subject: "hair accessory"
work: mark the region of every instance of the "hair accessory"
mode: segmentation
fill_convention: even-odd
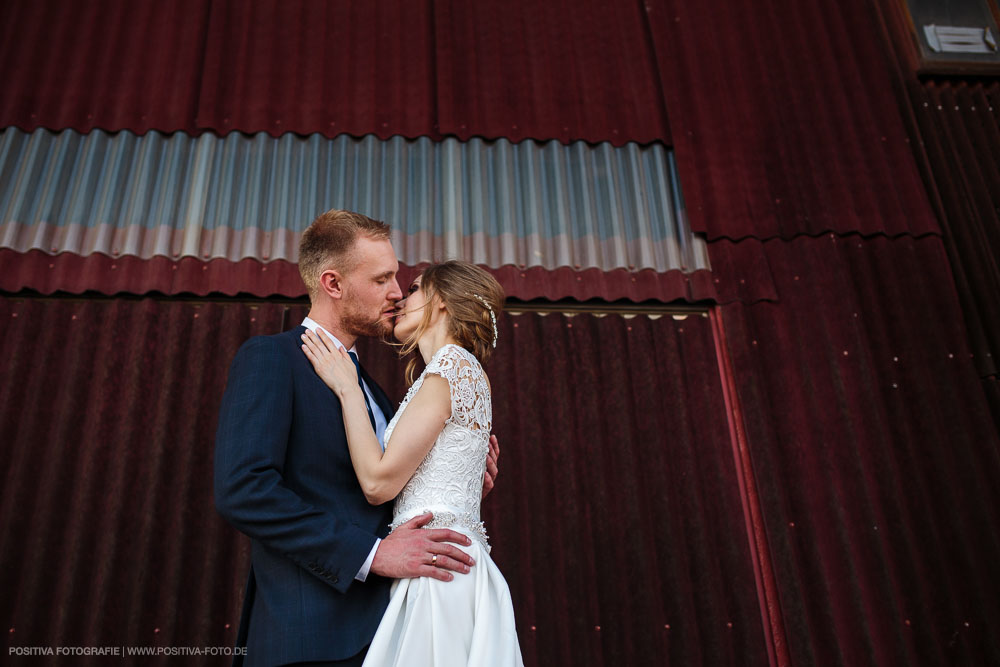
[[[472,295],[483,303],[489,312],[491,317],[493,327],[494,337],[492,343],[492,347],[495,348],[497,343],[498,335],[495,312],[485,299],[480,295],[473,293]]]

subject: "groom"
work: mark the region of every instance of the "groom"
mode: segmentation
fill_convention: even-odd
[[[472,559],[454,544],[469,545],[469,538],[455,531],[422,529],[432,515],[419,516],[386,536],[392,503],[373,507],[366,502],[351,464],[339,401],[318,376],[301,350],[300,335],[307,329],[321,328],[350,352],[360,336],[382,337],[391,334],[396,301],[403,297],[396,279],[398,265],[386,224],[353,212],[333,210],[319,216],[301,236],[299,269],[310,296],[311,310],[302,325],[286,333],[251,338],[240,348],[231,366],[220,412],[215,455],[215,504],[222,516],[251,539],[251,564],[236,645],[246,647],[245,665],[360,665],[387,605],[391,578],[426,576],[449,581],[453,572],[467,572]],[[380,443],[394,406],[359,364],[359,376]]]

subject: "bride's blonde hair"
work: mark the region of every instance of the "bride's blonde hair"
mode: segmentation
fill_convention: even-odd
[[[401,344],[399,355],[405,356],[414,350],[420,337],[430,325],[433,310],[430,306],[435,297],[443,303],[449,320],[449,333],[457,343],[474,355],[483,366],[491,357],[498,333],[496,319],[502,311],[505,297],[503,289],[494,277],[479,266],[459,260],[449,260],[444,262],[427,266],[422,272],[420,289],[424,291],[425,307],[420,324]],[[408,364],[406,374],[408,385],[415,380],[417,360],[415,356]]]

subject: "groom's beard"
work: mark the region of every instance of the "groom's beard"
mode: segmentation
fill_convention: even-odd
[[[392,319],[381,314],[379,318],[374,320],[369,316],[357,310],[351,309],[344,313],[341,319],[342,325],[347,332],[355,336],[361,336],[377,338],[388,338],[392,334],[394,323]]]

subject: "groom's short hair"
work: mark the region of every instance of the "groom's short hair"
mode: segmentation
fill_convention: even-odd
[[[333,209],[319,215],[302,234],[299,247],[298,265],[300,274],[311,297],[319,290],[319,277],[325,270],[336,269],[344,275],[354,268],[353,248],[358,237],[365,236],[369,238],[389,240],[391,231],[389,225],[355,212]]]

